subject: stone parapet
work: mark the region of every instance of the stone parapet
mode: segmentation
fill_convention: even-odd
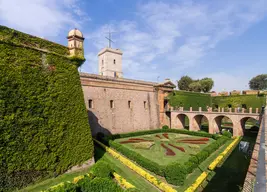
[[[255,145],[253,150],[252,155],[250,162],[250,163],[245,180],[245,183],[244,181],[242,192],[250,192],[254,191],[255,181],[256,183],[256,177],[258,162],[258,157],[259,153],[260,143],[261,134],[263,126],[263,124],[262,122],[257,136],[257,137]],[[267,115],[265,112],[265,147],[266,149],[267,131],[266,127],[267,123]],[[266,176],[267,174],[267,168],[266,170]],[[265,158],[265,162],[267,158],[267,157],[266,157]],[[266,156],[266,152],[265,151],[265,157]],[[265,167],[266,169],[266,166]],[[267,189],[266,190],[267,192]]]

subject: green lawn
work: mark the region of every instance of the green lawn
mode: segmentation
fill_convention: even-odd
[[[133,138],[137,138],[149,140],[153,140],[151,142],[131,143],[120,144],[128,148],[137,152],[143,156],[161,165],[166,165],[173,162],[178,161],[182,163],[186,162],[189,158],[191,154],[195,154],[202,150],[205,147],[215,140],[209,138],[209,141],[205,144],[194,144],[182,143],[178,143],[177,140],[184,139],[193,139],[204,138],[202,137],[194,136],[182,134],[172,133],[168,133],[168,135],[169,139],[167,139],[159,133],[160,134],[153,134],[135,137],[130,137]],[[172,150],[175,154],[174,156],[168,156],[164,153],[166,153],[166,149],[161,146],[161,143],[163,143]],[[172,144],[176,146],[182,147],[185,149],[185,153],[176,148],[168,145],[168,144]],[[123,141],[126,141],[130,138],[120,138],[122,139],[117,139],[114,141],[119,143]],[[146,143],[150,143],[153,145],[149,148],[146,148]],[[155,136],[158,135],[162,138],[161,139]]]
[[[62,182],[71,181],[72,181],[74,177],[88,173],[88,169],[84,169],[84,170],[73,172],[74,173],[63,174],[55,178],[46,179],[46,180],[38,182],[38,183],[31,185],[23,189],[19,190],[19,192],[39,192],[43,190],[45,190],[51,187],[52,186],[56,185]]]
[[[95,150],[95,159],[97,160],[101,159],[104,160],[109,163],[113,170],[124,178],[130,183],[134,185],[140,192],[154,192],[159,191],[156,187],[151,184],[142,177],[135,172],[133,171],[123,164],[121,162],[110,155],[101,148],[100,147],[96,147]]]

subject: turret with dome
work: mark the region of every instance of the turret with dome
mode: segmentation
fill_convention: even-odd
[[[81,31],[75,28],[70,31],[69,32],[67,37],[68,41],[68,47],[70,51],[70,55],[73,56],[83,57],[84,53],[83,52],[83,43],[84,39],[83,35]]]

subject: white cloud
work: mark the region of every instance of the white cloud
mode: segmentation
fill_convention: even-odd
[[[123,69],[126,76],[139,79],[156,80],[159,75],[176,79],[189,68],[201,63],[201,59],[208,54],[210,50],[215,48],[218,43],[231,36],[241,34],[255,23],[260,20],[266,15],[267,9],[266,0],[253,1],[252,4],[250,0],[220,1],[207,1],[203,4],[198,1],[189,1],[187,0],[174,3],[162,2],[152,2],[138,5],[135,21],[114,21],[102,26],[98,29],[87,34],[87,40],[92,41],[97,51],[107,45],[107,41],[104,37],[106,32],[110,29],[117,32],[113,36],[115,43],[115,47],[119,48],[124,52],[123,59]],[[91,54],[96,50],[91,48]],[[228,77],[230,80],[233,76]]]
[[[81,26],[77,19],[75,19],[76,16],[83,13],[76,4],[74,0],[66,0],[64,1],[58,0],[2,0],[0,2],[0,20],[2,24],[15,29],[38,36],[47,37],[54,37],[58,36],[61,31],[66,28],[81,27]]]
[[[97,54],[99,50],[108,45],[106,38],[108,30],[115,32],[112,38],[115,42],[114,47],[119,48],[123,51],[123,70],[126,77],[155,81],[159,75],[163,80],[165,76],[176,80],[181,74],[185,74],[195,66],[201,64],[203,56],[208,56],[211,49],[215,49],[220,42],[232,36],[236,36],[240,35],[255,23],[261,20],[265,17],[267,10],[267,1],[263,0],[251,1],[251,0],[195,1],[191,0],[171,1],[155,1],[142,4],[138,4],[135,17],[131,20],[127,20],[127,13],[124,20],[120,20],[114,21],[112,17],[107,23],[94,30],[90,28],[86,29],[84,23],[91,20],[83,7],[84,1],[74,0],[0,0],[0,20],[1,24],[38,36],[48,37],[58,37],[61,31],[65,31],[75,27],[82,28],[86,38],[85,45],[86,62],[83,66],[81,70],[93,73],[97,73]],[[236,82],[241,82],[241,79],[235,80],[235,75],[230,72],[226,74],[216,70],[211,76],[215,74],[219,76],[223,76]],[[241,84],[229,84],[237,89]],[[216,87],[223,88],[219,83],[215,82]],[[216,76],[216,81],[221,79]],[[93,18],[97,22],[99,18]],[[210,64],[204,63],[206,67]]]

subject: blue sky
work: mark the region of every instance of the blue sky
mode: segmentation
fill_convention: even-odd
[[[225,90],[229,91],[234,90],[248,89],[248,82],[253,76],[267,72],[267,0],[213,0],[166,0],[162,1],[128,0],[25,0],[0,0],[0,24],[65,45],[67,45],[66,37],[69,30],[76,27],[82,31],[85,37],[85,53],[86,61],[80,70],[89,73],[97,73],[97,54],[100,49],[107,46],[108,42],[105,38],[109,29],[115,32],[112,37],[115,43],[113,48],[120,48],[123,52],[123,67],[124,77],[158,82],[170,77],[174,82],[183,75],[188,75],[194,78],[212,77],[216,83],[213,90],[220,91]]]

